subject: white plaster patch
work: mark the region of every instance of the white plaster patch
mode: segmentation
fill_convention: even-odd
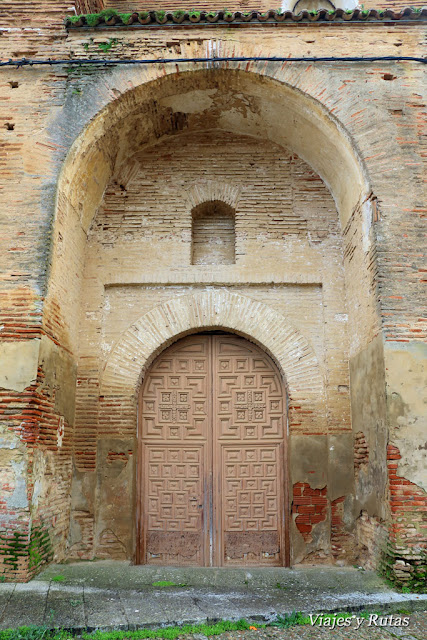
[[[388,396],[391,403],[401,402],[402,415],[396,416],[396,425],[392,431],[390,441],[399,449],[401,458],[398,462],[398,474],[427,492],[427,468],[425,463],[427,447],[427,396],[426,392],[427,384],[427,345],[415,341],[404,346],[402,343],[387,343],[384,354],[386,363]]]
[[[34,339],[29,341],[9,342],[5,342],[0,345],[0,388],[21,392],[36,380],[39,355],[40,339]]]
[[[194,90],[186,93],[168,97],[160,100],[160,104],[164,107],[170,107],[174,112],[193,113],[198,113],[209,109],[212,107],[213,101],[209,94],[213,94],[217,91],[214,89],[212,90]]]
[[[369,250],[371,245],[370,232],[371,227],[372,223],[372,204],[370,200],[368,200],[363,203],[361,210],[362,216],[362,244],[363,250],[366,254]]]
[[[62,447],[63,440],[65,432],[65,421],[63,416],[60,416],[58,424],[57,435],[57,447],[60,448]]]
[[[15,439],[16,440],[12,440],[5,438],[0,438],[0,449],[8,449],[12,450],[18,448],[19,441]]]
[[[28,507],[26,480],[26,462],[25,458],[20,460],[12,460],[11,465],[14,473],[15,485],[12,495],[6,499],[7,506],[13,508],[24,508]]]

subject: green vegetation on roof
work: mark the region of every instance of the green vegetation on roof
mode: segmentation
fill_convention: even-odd
[[[146,24],[153,23],[163,24],[168,21],[174,23],[180,23],[184,20],[195,22],[203,21],[216,22],[223,20],[227,22],[240,21],[248,22],[253,21],[265,22],[271,20],[282,22],[287,20],[298,21],[303,20],[316,21],[320,20],[329,21],[347,21],[351,20],[360,21],[365,21],[370,18],[374,20],[381,20],[385,18],[392,20],[398,20],[405,17],[427,17],[427,9],[411,7],[397,11],[390,9],[365,9],[363,5],[360,9],[324,9],[305,11],[295,13],[279,9],[262,12],[256,11],[233,11],[226,9],[218,11],[211,10],[179,9],[173,11],[159,10],[152,11],[148,10],[122,13],[114,9],[106,9],[98,13],[84,14],[65,17],[65,26],[70,27],[83,26],[94,27],[101,25],[130,25],[138,23]]]

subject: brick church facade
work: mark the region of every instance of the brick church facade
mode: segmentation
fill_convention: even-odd
[[[1,62],[1,92],[0,477],[0,573],[8,580],[27,581],[50,561],[116,559],[145,564],[199,566],[358,565],[379,570],[398,584],[417,588],[425,578],[427,549],[425,238],[425,71],[423,43],[427,10],[384,1],[375,9],[304,0],[271,12],[265,1],[232,2],[225,11],[219,3],[154,3],[148,8],[135,0],[48,0],[38,3],[7,1],[0,8]]]

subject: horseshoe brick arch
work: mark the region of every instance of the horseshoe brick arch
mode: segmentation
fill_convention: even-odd
[[[147,368],[159,352],[179,337],[203,329],[221,328],[230,330],[247,337],[263,347],[278,365],[286,382],[290,399],[293,405],[302,405],[316,414],[316,422],[324,413],[323,405],[324,385],[318,361],[312,347],[306,338],[279,313],[272,308],[246,297],[217,289],[171,299],[144,315],[125,332],[109,356],[101,379],[100,392],[104,396],[128,393],[135,395],[138,391],[141,380]],[[324,420],[318,425],[321,431],[324,427]]]

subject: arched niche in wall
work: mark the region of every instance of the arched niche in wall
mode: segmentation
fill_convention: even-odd
[[[191,262],[195,265],[211,265],[220,264],[229,265],[235,263],[235,212],[227,203],[217,200],[201,203],[192,209],[192,239]]]

